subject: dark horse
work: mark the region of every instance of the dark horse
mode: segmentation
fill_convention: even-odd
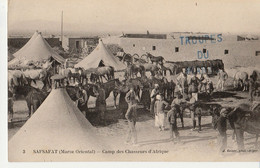
[[[146,55],[147,53],[147,58],[149,58],[153,64],[154,61],[157,65],[159,63],[163,64],[164,58],[165,57],[159,56],[154,56],[151,54],[147,52]]]
[[[256,135],[255,147],[256,146],[257,148],[258,134],[260,134],[260,111],[259,113],[260,106],[259,104],[253,108],[251,108],[249,104],[243,104],[245,103],[241,104],[236,108],[231,108],[231,110],[225,110],[224,114],[221,115],[219,111],[216,112],[218,113],[211,113],[213,117],[212,119],[212,123],[216,123],[219,117],[224,116],[229,121],[230,125],[234,130],[234,132],[236,136],[238,148],[239,150],[243,150],[244,148],[244,132],[248,132],[248,133]],[[219,132],[222,128],[218,128],[220,129]]]
[[[88,108],[86,99],[87,101],[88,99],[88,95],[83,93],[83,90],[80,90],[79,87],[70,86],[66,86],[66,90],[72,101],[76,102],[77,106],[78,107],[80,111],[86,111],[87,113]]]
[[[29,110],[28,114],[29,118],[38,108],[43,102],[48,95],[49,93],[39,89],[33,88],[35,87],[27,86],[15,86],[14,89],[15,98],[17,98],[19,96],[23,96],[25,99],[27,103],[27,106]]]
[[[231,123],[234,123],[236,136],[237,138],[237,143],[239,151],[244,149],[244,132],[247,132],[251,134],[255,134],[256,136],[255,146],[257,146],[258,136],[260,133],[260,107],[259,103],[256,107],[251,108],[249,104],[248,104],[242,103],[244,104],[241,104],[236,108],[229,113],[228,112],[227,117]]]
[[[116,109],[116,100],[117,96],[119,93],[119,91],[117,91],[116,87],[119,86],[119,79],[113,79],[107,82],[102,84],[104,88],[105,92],[105,98],[107,99],[112,91],[113,91],[114,101],[114,106]],[[88,97],[86,101],[86,105],[90,96],[95,97],[96,97],[95,91],[96,92],[98,90],[98,86],[95,84],[91,84],[89,83],[85,85],[84,84],[83,89],[86,90],[88,96],[86,97]]]

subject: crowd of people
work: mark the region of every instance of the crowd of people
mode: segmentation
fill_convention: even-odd
[[[184,127],[183,114],[185,109],[189,110],[193,124],[192,132],[196,127],[196,121],[195,116],[198,115],[199,129],[200,132],[201,128],[201,115],[199,112],[195,113],[195,105],[198,100],[198,92],[202,90],[203,86],[206,91],[208,83],[212,84],[212,82],[206,74],[200,80],[194,73],[191,77],[189,81],[186,73],[184,68],[182,73],[177,77],[177,84],[178,88],[175,94],[177,96],[173,100],[171,104],[164,100],[163,96],[159,90],[159,84],[155,84],[151,92],[150,97],[150,111],[151,115],[155,117],[155,126],[159,128],[159,131],[164,131],[166,128],[166,122],[168,122],[170,126],[170,138],[174,141],[173,135],[175,135],[177,141],[179,141],[179,134],[177,124],[177,116],[181,118],[182,127]],[[129,128],[129,132],[128,137],[126,143],[129,144],[132,136],[134,145],[137,142],[136,135],[135,125],[136,121],[136,108],[138,100],[133,88],[132,86],[130,90],[126,95],[125,99],[128,104],[128,108],[125,117],[128,121]],[[167,113],[164,112],[169,109]],[[198,84],[202,82],[202,85]]]
[[[214,90],[213,83],[209,77],[205,74],[200,76],[200,79],[197,74],[192,74],[189,80],[187,76],[184,69],[183,71],[177,78],[177,88],[175,91],[175,96],[171,103],[168,103],[160,92],[159,89],[160,85],[155,84],[151,92],[150,97],[151,101],[150,106],[150,112],[154,118],[155,122],[155,126],[161,131],[168,129],[170,130],[170,139],[175,143],[181,143],[179,130],[177,124],[177,117],[179,117],[181,121],[182,128],[184,128],[184,120],[183,122],[184,111],[189,114],[192,122],[192,127],[191,131],[198,130],[199,133],[202,129],[201,126],[202,108],[196,108],[196,103],[199,101],[198,94],[204,88],[205,93],[210,93]],[[136,123],[137,114],[136,113],[136,108],[138,99],[132,87],[129,92],[126,94],[125,98],[128,104],[128,108],[125,117],[128,121],[129,130],[127,138],[126,143],[127,144],[131,143],[131,138],[133,139],[132,144],[137,146],[137,135],[135,127]],[[231,108],[229,108],[218,106],[212,106],[211,109],[214,113],[218,113],[216,123],[214,123],[214,127],[219,130],[219,143],[220,145],[219,150],[220,152],[227,147],[227,135],[226,133],[227,129],[226,125],[227,123],[225,114],[231,111]],[[217,75],[216,91],[225,91],[225,84],[228,78],[228,74],[224,70],[220,70]],[[251,95],[254,89],[254,83],[252,82],[249,90],[252,90],[248,93]],[[197,125],[198,121],[198,129],[196,129]],[[170,128],[165,128],[168,126]]]

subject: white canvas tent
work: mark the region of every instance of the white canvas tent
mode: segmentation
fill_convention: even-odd
[[[29,48],[30,48],[30,46],[33,42],[36,37],[37,37],[39,33],[40,32],[36,31],[27,43],[19,50],[15,53],[13,54],[16,58],[17,57],[20,55]]]
[[[77,67],[80,67],[86,69],[93,68],[97,68],[100,64],[101,61],[105,66],[110,66],[114,67],[115,70],[122,70],[126,68],[126,65],[118,60],[105,46],[102,41],[103,40],[99,40],[99,43],[92,53],[91,53],[85,58],[73,67],[79,68]]]
[[[76,152],[76,150],[82,150],[84,151],[89,150],[102,151],[102,149],[110,149],[104,142],[101,137],[96,135],[96,130],[80,111],[71,99],[64,88],[60,88],[58,89],[53,89],[49,95],[43,103],[32,116],[20,129],[9,141],[8,147],[9,151],[9,161],[67,161],[71,160],[75,161],[80,160],[85,160],[85,161],[94,159],[98,160],[93,154],[69,154],[71,153],[62,154],[58,152],[58,154],[53,153],[49,154],[44,152],[47,150],[72,150]],[[99,155],[95,154],[95,156],[99,156]],[[40,152],[40,150],[45,150]]]
[[[40,33],[36,32],[35,32],[31,39],[26,43],[24,47],[23,47],[13,55],[16,57],[16,58],[9,62],[8,65],[11,66],[19,64],[22,64],[26,62],[37,62],[37,61],[41,62],[41,61],[49,59],[51,57],[60,63],[64,64],[65,59],[56,53],[50,46]]]

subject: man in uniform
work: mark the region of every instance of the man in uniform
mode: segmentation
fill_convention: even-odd
[[[97,96],[96,103],[96,108],[99,114],[101,120],[105,121],[105,115],[106,107],[106,103],[105,90],[102,84],[99,84],[97,90],[96,92],[95,90],[96,98]]]
[[[127,144],[131,144],[131,139],[133,145],[137,145],[137,136],[136,129],[135,127],[137,118],[136,109],[137,102],[136,98],[136,94],[135,94],[133,86],[131,86],[130,91],[126,94],[125,99],[128,104],[128,108],[126,113],[125,116],[126,120],[127,118],[128,124],[128,132],[127,139],[125,143]]]
[[[218,73],[218,77],[217,90],[225,91],[224,90],[225,81],[227,80],[228,76],[228,75],[224,70],[220,69]]]
[[[159,93],[159,85],[157,84],[153,85],[156,87],[151,91],[150,99],[151,97],[150,111],[151,115],[154,116],[154,106],[156,99],[156,97]]]
[[[177,142],[180,141],[179,136],[179,134],[177,124],[177,112],[178,114],[176,107],[177,106],[172,106],[171,110],[168,111],[167,115],[167,119],[170,125],[170,138],[173,142],[174,138],[173,134],[174,132]]]
[[[181,120],[182,126],[182,128],[184,128],[183,113],[182,103],[185,103],[186,101],[182,99],[182,97],[180,93],[177,93],[177,98],[174,99],[171,104],[171,107],[175,109],[176,113],[179,114]]]
[[[188,81],[187,77],[186,70],[187,69],[183,68],[181,73],[180,74],[177,78],[177,84],[178,88],[180,91],[183,97],[183,98],[187,98],[188,90]]]
[[[193,129],[192,127],[191,131],[194,131],[196,127],[196,121],[195,117],[196,113],[195,111],[196,109],[195,107],[196,103],[196,99],[194,97],[193,98],[191,94],[189,94],[189,101],[186,103],[188,103],[190,112],[193,125]],[[199,130],[201,130],[201,117],[202,116],[198,117],[199,126]]]

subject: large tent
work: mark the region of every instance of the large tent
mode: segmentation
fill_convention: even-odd
[[[85,161],[94,159],[98,160],[103,158],[97,159],[97,153],[94,155],[83,153],[76,153],[77,150],[86,151],[93,150],[101,152],[103,148],[107,150],[110,148],[105,144],[105,140],[96,134],[96,130],[80,111],[71,99],[64,88],[60,88],[56,89],[53,89],[49,95],[43,103],[32,116],[20,129],[9,141],[8,147],[9,151],[9,161],[67,161],[71,160],[76,161],[81,160],[85,160]],[[49,150],[57,150],[58,153],[47,153]],[[59,153],[63,151],[74,151],[74,153]]]
[[[50,46],[47,42],[42,36],[41,33],[35,32],[31,39],[18,51],[15,53],[14,54],[14,55],[16,58],[9,62],[8,65],[10,66],[24,63],[25,62],[41,62],[41,61],[49,59],[51,57],[58,62],[63,64],[65,60],[64,59],[64,58],[57,54]]]
[[[36,31],[27,43],[20,49],[15,53],[13,55],[16,57],[18,57],[25,51],[29,48],[30,48],[30,46],[33,42],[35,38],[40,34],[38,33],[40,32]]]
[[[100,64],[104,64],[106,66],[110,66],[114,67],[115,70],[122,70],[126,68],[126,65],[118,60],[110,51],[106,48],[101,39],[100,38],[99,43],[92,53],[91,53],[85,58],[73,67],[79,68],[77,67],[80,67],[86,69],[93,68],[97,68]]]

